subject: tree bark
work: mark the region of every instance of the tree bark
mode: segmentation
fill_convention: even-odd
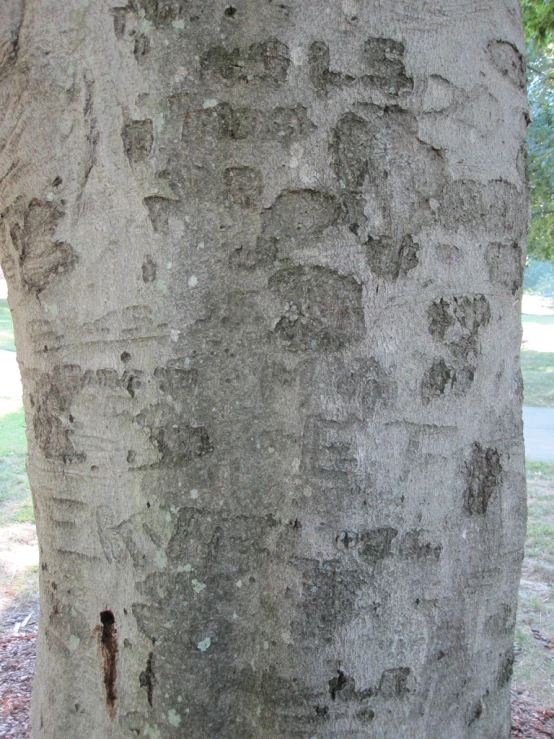
[[[517,0],[380,1],[164,0],[12,0],[4,5],[0,49],[0,249],[15,325],[29,440],[28,468],[35,505],[41,556],[41,609],[32,737],[284,738],[379,737],[383,739],[508,738],[513,631],[525,524],[525,480],[522,436],[519,315],[526,225],[524,44]]]

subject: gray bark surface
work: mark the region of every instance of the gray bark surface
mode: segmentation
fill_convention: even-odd
[[[29,463],[41,552],[41,616],[33,715],[33,738],[252,738],[507,739],[514,620],[525,524],[519,316],[526,225],[524,44],[517,0],[272,1],[118,0],[10,0],[0,13],[0,253],[16,329],[29,439]]]

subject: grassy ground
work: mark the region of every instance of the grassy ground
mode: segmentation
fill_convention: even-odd
[[[34,522],[34,517],[29,486],[25,468],[26,450],[25,425],[23,409],[0,417],[0,527],[12,523],[19,523]]]
[[[524,401],[525,405],[542,407],[554,407],[554,353],[550,353],[530,351],[521,351],[521,362],[524,384]]]
[[[554,325],[554,315],[522,315],[521,319],[523,323],[537,323],[541,325]]]
[[[7,302],[5,299],[0,299],[0,350],[16,351],[15,349],[11,316]]]
[[[551,593],[554,582],[554,464],[527,462],[528,503],[528,521],[526,549],[519,595],[519,604],[515,638],[516,655],[513,684],[531,691],[546,705],[552,705],[554,690],[554,598]]]
[[[27,447],[23,409],[19,398],[10,396],[14,388],[6,390],[6,383],[0,383],[0,407],[0,614],[3,609],[21,609],[36,602],[38,591],[38,557],[33,508],[25,464]],[[13,328],[6,300],[0,300],[0,353],[14,352]],[[7,368],[0,367],[0,381],[3,370],[5,381]]]

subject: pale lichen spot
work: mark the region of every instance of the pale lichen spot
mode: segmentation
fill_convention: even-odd
[[[211,641],[210,637],[206,637],[206,638],[197,644],[197,648],[202,652],[204,652],[208,650],[211,645]]]
[[[147,36],[150,36],[153,23],[147,20],[148,19],[143,19],[141,22],[141,29],[143,33]]]
[[[238,618],[238,616],[236,612],[233,612],[232,616],[233,620],[239,619]]]
[[[193,590],[197,593],[199,593],[206,589],[206,584],[202,583],[195,579],[192,580],[192,584]]]
[[[184,29],[185,26],[184,19],[179,19],[172,22],[172,27],[176,29],[180,30]]]
[[[206,109],[215,108],[218,104],[218,103],[217,99],[205,99],[203,103],[203,108]]]
[[[156,553],[156,567],[159,569],[165,569],[167,566],[167,556],[164,550],[158,550]]]
[[[193,275],[189,278],[188,283],[189,287],[193,288],[197,286],[198,282],[198,278],[194,275]]]
[[[190,497],[193,499],[197,499],[199,496],[199,491],[196,489],[191,489],[190,493]]]
[[[235,584],[238,589],[242,588],[242,581],[240,580],[238,580]]]
[[[182,701],[183,700],[181,695],[177,696],[177,700],[180,704]]]
[[[151,739],[160,739],[161,735],[159,729],[156,727],[152,727],[147,723],[144,728],[144,736],[147,737],[151,737]]]
[[[181,717],[174,709],[170,709],[167,714],[169,723],[173,726],[174,726],[178,727],[180,725],[181,721]]]
[[[188,563],[183,566],[183,571],[188,573],[192,571],[192,565],[189,563]]]
[[[269,648],[269,642],[264,640],[263,645],[264,650],[268,650]]]
[[[69,648],[71,653],[75,652],[79,646],[80,642],[80,638],[74,635],[71,635],[69,641]]]
[[[297,67],[302,65],[305,57],[303,47],[297,47],[291,50],[291,58],[293,65]]]
[[[158,115],[157,115],[154,120],[154,125],[157,132],[159,133],[163,130],[165,120],[164,119],[164,114],[162,113]]]

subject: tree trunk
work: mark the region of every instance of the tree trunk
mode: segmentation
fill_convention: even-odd
[[[236,6],[216,0],[11,0],[4,4],[0,48],[0,250],[15,323],[29,439],[29,468],[41,550],[41,608],[33,718],[34,739],[157,737],[444,739],[508,738],[512,643],[525,521],[519,314],[527,209],[524,142],[526,123],[524,47],[517,1],[236,0]]]

